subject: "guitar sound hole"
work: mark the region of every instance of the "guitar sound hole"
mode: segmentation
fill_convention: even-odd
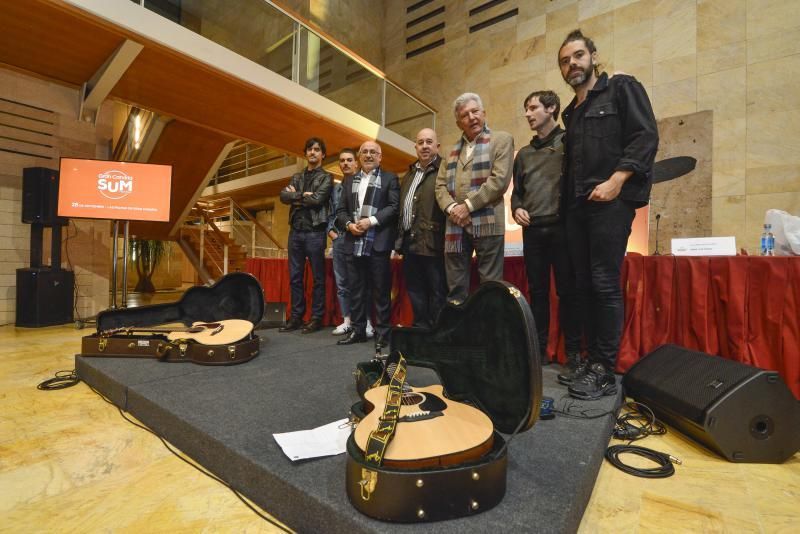
[[[403,393],[402,404],[405,405],[416,405],[421,403],[426,398],[422,395],[417,393]]]

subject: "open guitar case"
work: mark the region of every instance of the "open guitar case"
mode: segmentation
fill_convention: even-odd
[[[488,282],[483,284],[460,306],[448,304],[442,311],[435,326],[431,329],[397,327],[392,332],[391,349],[401,351],[409,367],[425,367],[435,370],[449,399],[470,404],[484,412],[492,421],[495,429],[492,449],[477,460],[449,466],[406,470],[366,462],[364,454],[355,442],[355,431],[347,442],[346,490],[349,500],[361,513],[380,520],[411,523],[443,520],[472,515],[488,510],[500,503],[506,492],[507,454],[507,439],[501,434],[512,435],[530,429],[538,418],[542,394],[542,374],[534,321],[529,305],[515,286],[504,282]],[[370,375],[370,363],[364,363],[355,371],[359,394],[381,373]],[[363,401],[352,408],[355,420],[367,409]],[[402,425],[397,426],[396,433],[404,431]]]
[[[234,343],[215,345],[197,343],[193,340],[169,342],[165,333],[127,333],[107,334],[114,330],[133,327],[155,327],[160,325],[180,323],[188,327],[196,322],[211,323],[232,319],[242,319],[258,325],[264,315],[264,293],[258,280],[248,273],[236,272],[224,276],[211,286],[196,286],[187,290],[177,302],[101,311],[97,318],[97,332],[82,338],[81,356],[157,358],[167,362],[190,362],[206,365],[228,365],[247,362],[259,354],[260,340],[252,331],[243,339]]]

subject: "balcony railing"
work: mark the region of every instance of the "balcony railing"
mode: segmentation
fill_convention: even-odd
[[[350,54],[267,0],[239,0],[232,2],[217,0],[195,0],[190,3],[167,0],[130,0],[203,36],[409,139],[413,139],[419,130],[426,127],[435,128],[435,111],[413,96],[387,79],[373,67]]]

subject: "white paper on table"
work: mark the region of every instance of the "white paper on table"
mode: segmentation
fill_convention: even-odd
[[[351,431],[351,426],[346,418],[313,429],[300,431],[272,434],[276,441],[290,460],[295,461],[344,453],[346,449],[346,443]]]

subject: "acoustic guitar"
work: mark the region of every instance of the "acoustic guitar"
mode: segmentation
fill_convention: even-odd
[[[403,394],[397,427],[392,440],[385,451],[382,464],[388,467],[411,469],[453,465],[479,458],[492,449],[494,425],[487,415],[474,407],[445,398],[441,384],[419,388],[407,387]],[[385,407],[388,386],[380,386],[367,391],[364,396],[367,408],[372,407],[371,411],[356,425],[354,440],[360,451],[364,451],[371,431],[376,429]]]
[[[238,319],[230,319],[210,323],[196,322],[188,327],[121,327],[100,332],[101,336],[124,334],[130,335],[136,332],[141,333],[164,333],[169,341],[182,340],[191,340],[197,343],[208,345],[226,345],[235,343],[249,336],[255,326],[250,321]]]

